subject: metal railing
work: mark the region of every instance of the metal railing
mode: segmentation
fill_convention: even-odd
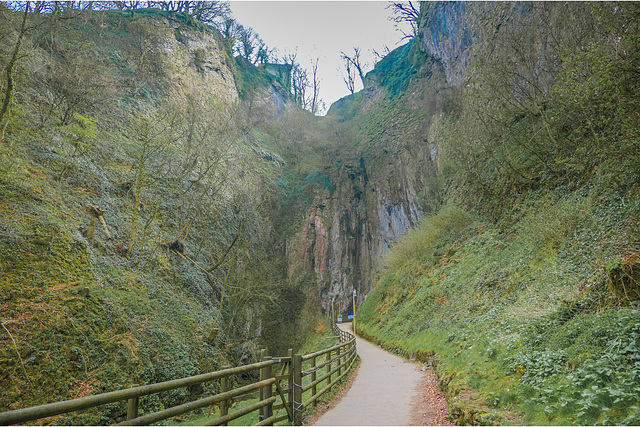
[[[22,424],[26,422],[84,410],[116,402],[127,402],[126,419],[115,425],[147,425],[215,405],[219,406],[218,417],[204,421],[200,425],[222,425],[255,411],[259,411],[258,425],[270,425],[287,420],[296,425],[301,425],[303,411],[312,404],[316,405],[318,399],[347,374],[356,359],[355,337],[334,325],[334,331],[342,343],[308,355],[293,354],[291,349],[287,357],[275,358],[266,356],[263,349],[260,362],[252,364],[149,385],[137,386],[127,389],[0,413],[0,425]],[[219,393],[148,414],[139,415],[139,401],[141,397],[177,389],[196,386],[218,380]],[[258,371],[260,380],[235,388],[229,388],[229,377]],[[259,401],[230,412],[231,400],[254,394],[259,391]]]

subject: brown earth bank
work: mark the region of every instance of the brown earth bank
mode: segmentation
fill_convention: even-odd
[[[432,367],[424,372],[424,379],[419,388],[419,399],[414,403],[411,414],[411,420],[409,425],[416,426],[422,425],[427,426],[434,426],[438,425],[449,426],[455,425],[448,420],[448,409],[444,394],[439,390],[437,379]]]

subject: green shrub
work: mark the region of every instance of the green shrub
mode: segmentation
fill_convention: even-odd
[[[206,60],[206,54],[203,48],[198,48],[195,50],[194,57],[194,63],[196,67],[197,70],[202,73],[205,71],[204,66],[204,64]]]
[[[425,63],[427,57],[421,50],[417,41],[413,38],[409,43],[397,48],[388,54],[376,64],[374,70],[370,73],[380,85],[386,87],[392,98],[401,95],[405,91],[409,84],[411,78],[416,75],[421,66]]]

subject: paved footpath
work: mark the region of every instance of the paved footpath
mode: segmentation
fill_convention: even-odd
[[[400,357],[391,354],[368,342],[356,337],[357,352],[362,360],[353,385],[339,403],[318,419],[315,425],[351,426],[366,425],[409,425],[411,420],[412,405],[421,398],[420,385],[424,381],[425,375],[417,364],[411,363]],[[340,328],[351,333],[351,324],[339,324]]]

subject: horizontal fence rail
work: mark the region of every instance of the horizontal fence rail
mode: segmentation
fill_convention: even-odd
[[[341,343],[332,347],[304,356],[298,354],[294,355],[293,364],[294,379],[293,377],[294,392],[293,399],[294,425],[301,425],[303,411],[311,405],[317,405],[317,400],[348,373],[357,358],[355,337],[351,334],[343,331],[334,323],[333,330],[340,339]],[[322,386],[325,381],[324,387],[318,390],[318,386]]]
[[[279,422],[288,421],[295,425],[301,425],[303,411],[312,404],[316,405],[318,399],[347,374],[357,358],[355,337],[333,325],[333,331],[340,338],[341,343],[323,350],[302,356],[290,350],[287,357],[269,357],[262,350],[260,362],[252,364],[154,384],[146,385],[27,408],[0,413],[0,425],[23,424],[27,422],[88,409],[117,402],[127,402],[126,419],[115,425],[148,425],[202,409],[218,405],[218,416],[201,421],[200,425],[226,425],[231,421],[259,410],[257,425],[273,425]],[[179,405],[139,416],[139,401],[141,397],[177,389],[196,386],[217,381],[218,393]],[[233,388],[228,387],[230,377],[254,373],[254,377],[259,373],[259,380]],[[230,412],[231,400],[250,396],[259,391],[258,401]]]

